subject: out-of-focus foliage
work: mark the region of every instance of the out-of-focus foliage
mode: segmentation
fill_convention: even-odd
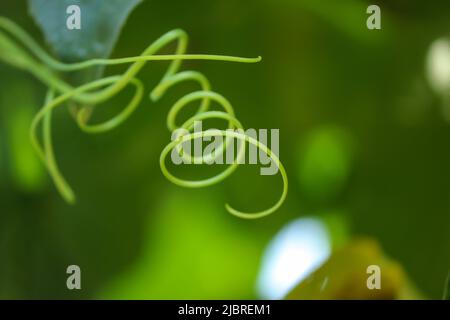
[[[353,143],[350,135],[345,130],[335,127],[326,127],[324,128],[319,128],[309,134],[299,149],[300,159],[300,166],[298,173],[301,187],[304,194],[314,200],[320,202],[326,202],[336,197],[342,190],[349,176],[352,164],[353,152]]]
[[[127,270],[126,276],[106,287],[100,298],[151,299],[200,299],[207,297],[214,299],[246,299],[255,298],[254,287],[258,270],[261,249],[249,231],[250,224],[240,225],[231,217],[217,214],[223,208],[219,197],[212,196],[205,199],[189,191],[185,193],[170,193],[162,197],[159,217],[146,226],[147,236],[141,248],[141,258]]]
[[[9,93],[1,96],[2,104],[6,107],[2,111],[1,118],[2,124],[5,128],[5,141],[9,147],[8,153],[9,157],[8,161],[9,171],[16,187],[24,192],[33,193],[39,191],[43,188],[44,176],[44,170],[38,158],[29,142],[29,126],[36,109],[33,89],[28,81],[21,81],[20,78],[13,82],[5,85],[2,89]]]

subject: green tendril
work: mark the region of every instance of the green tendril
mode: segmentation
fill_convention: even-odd
[[[226,208],[231,214],[243,218],[259,218],[270,214],[278,209],[284,201],[287,194],[288,184],[286,172],[279,159],[268,147],[246,134],[229,130],[210,130],[192,133],[195,121],[210,119],[222,119],[228,122],[228,129],[244,130],[242,124],[236,119],[232,105],[225,97],[212,91],[209,80],[201,73],[194,71],[179,71],[183,60],[204,60],[247,63],[255,63],[261,61],[261,57],[249,58],[220,55],[186,54],[188,36],[183,30],[177,29],[166,33],[146,48],[140,56],[114,59],[93,59],[75,63],[63,63],[51,57],[22,29],[12,21],[4,17],[0,17],[0,59],[14,66],[28,71],[49,87],[44,104],[34,117],[30,129],[30,138],[33,146],[46,167],[60,194],[68,203],[75,203],[75,194],[58,168],[51,137],[51,119],[53,110],[69,102],[74,102],[83,106],[76,110],[75,119],[77,124],[82,131],[92,134],[107,132],[119,126],[137,109],[144,95],[144,85],[136,76],[148,61],[170,61],[170,65],[159,83],[150,93],[150,99],[155,102],[162,98],[168,89],[180,83],[191,81],[197,82],[202,90],[190,93],[180,98],[169,110],[167,118],[168,130],[173,131],[181,128],[190,132],[179,136],[165,147],[160,155],[160,164],[163,175],[170,181],[181,186],[191,188],[203,187],[218,183],[228,177],[237,167],[245,153],[245,142],[254,145],[269,156],[279,169],[283,180],[283,192],[277,203],[268,209],[253,213],[240,212],[226,203]],[[220,173],[207,179],[194,181],[180,179],[171,174],[166,168],[165,161],[167,155],[175,147],[182,157],[196,163],[202,163],[213,160],[225,152],[227,145],[235,139],[243,141],[234,162]],[[130,64],[123,74],[102,78],[77,87],[73,87],[60,78],[59,72],[72,72],[100,65],[104,66]],[[117,114],[111,118],[100,123],[88,124],[94,106],[110,99],[130,84],[135,87],[135,91],[129,103]],[[181,144],[195,138],[221,136],[226,138],[216,150],[199,158],[182,152]],[[177,126],[176,119],[180,111],[192,102],[200,101],[197,113],[184,122],[181,126]],[[173,42],[177,42],[177,46],[174,54],[160,55],[156,53]],[[208,111],[212,100],[218,103],[225,111]],[[42,135],[40,139],[38,130],[42,125]]]

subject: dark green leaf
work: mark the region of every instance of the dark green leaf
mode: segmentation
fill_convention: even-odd
[[[105,58],[109,56],[115,44],[121,29],[131,10],[142,0],[29,0],[29,9],[31,14],[41,28],[49,45],[55,53],[62,61],[69,62],[74,62],[94,58]],[[81,25],[81,29],[77,29],[69,30],[66,24],[67,18],[71,15],[65,12],[70,5],[78,5],[80,9]],[[97,70],[91,70],[91,74],[87,78],[98,77],[101,71]]]

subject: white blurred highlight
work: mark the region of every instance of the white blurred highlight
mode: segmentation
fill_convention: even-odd
[[[427,77],[429,82],[431,86],[437,93],[442,94],[447,94],[450,90],[450,40],[445,38],[441,38],[434,41],[431,45],[428,52],[427,56],[426,67]]]
[[[266,299],[281,299],[303,279],[318,267],[329,257],[331,249],[331,241],[325,225],[320,220],[312,218],[301,218],[290,223],[279,232],[270,243],[263,257],[261,269],[258,280],[258,293],[261,298]]]

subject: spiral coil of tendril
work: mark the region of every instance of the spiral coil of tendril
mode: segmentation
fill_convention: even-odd
[[[188,35],[182,30],[176,29],[165,34],[146,48],[140,56],[115,59],[94,59],[76,63],[66,64],[52,58],[24,31],[10,20],[0,16],[0,59],[16,67],[30,72],[49,87],[44,105],[34,117],[30,130],[31,141],[39,156],[45,165],[59,192],[65,200],[71,203],[75,203],[75,195],[71,187],[59,170],[54,154],[51,133],[51,118],[53,110],[67,102],[72,101],[82,105],[77,111],[75,118],[80,129],[91,134],[106,132],[115,128],[121,124],[136,110],[144,95],[144,87],[141,81],[135,77],[148,61],[171,61],[167,70],[159,83],[150,93],[150,99],[155,102],[164,96],[167,90],[181,82],[194,81],[200,85],[201,90],[190,93],[182,97],[170,108],[167,119],[168,130],[173,131],[181,128],[187,130],[188,134],[180,135],[163,149],[160,158],[161,171],[171,182],[184,187],[194,188],[207,186],[220,182],[229,176],[237,167],[246,143],[252,144],[267,154],[278,167],[283,180],[283,190],[281,196],[275,205],[263,211],[251,213],[239,211],[226,204],[226,208],[230,213],[243,218],[257,218],[268,215],[278,209],[284,201],[287,194],[287,176],[285,170],[278,157],[265,145],[240,131],[221,130],[192,132],[195,122],[207,119],[222,119],[228,121],[228,129],[243,129],[241,123],[236,119],[232,105],[225,97],[213,91],[207,78],[198,71],[179,71],[183,60],[211,60],[248,63],[261,61],[260,57],[254,59],[217,55],[185,54],[188,42]],[[225,150],[231,138],[243,141],[235,161],[219,174],[203,180],[183,180],[170,173],[165,164],[166,157],[175,147],[184,158],[188,157],[201,162],[211,160]],[[119,64],[131,64],[123,74],[102,78],[74,88],[59,77],[57,72],[71,72],[99,65],[116,65]],[[100,123],[90,124],[89,120],[92,110],[91,106],[107,101],[130,84],[135,87],[134,95],[127,105],[116,115],[110,119]],[[201,160],[181,152],[181,144],[200,138],[213,136],[223,136],[225,140],[214,154],[202,155]],[[180,126],[176,126],[177,115],[184,107],[195,101],[201,102],[197,112]],[[173,42],[177,43],[176,52],[172,55],[156,55],[156,53]],[[212,102],[219,104],[224,111],[208,110]],[[41,138],[37,137],[40,124],[42,126]],[[15,42],[8,34],[15,37]],[[7,33],[1,32],[2,28]]]

